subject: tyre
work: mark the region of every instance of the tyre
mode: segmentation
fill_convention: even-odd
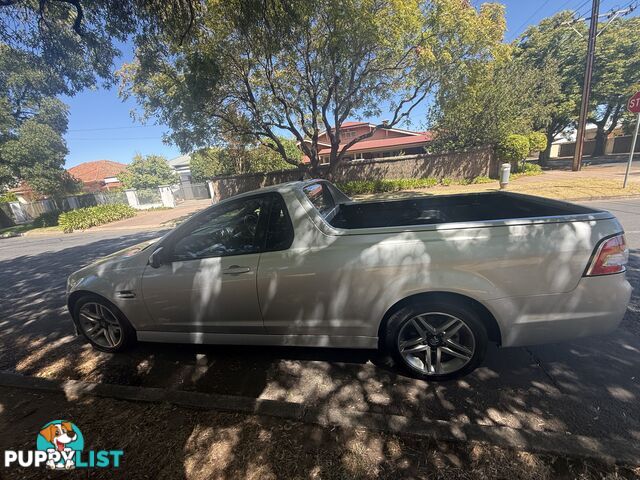
[[[463,303],[446,300],[435,300],[427,302],[416,302],[405,307],[394,313],[388,320],[384,342],[385,349],[394,358],[395,362],[414,377],[426,380],[438,381],[449,380],[461,377],[473,371],[483,360],[486,353],[488,338],[486,329],[478,315],[473,309]]]
[[[73,317],[79,330],[83,335],[96,349],[106,352],[118,352],[127,349],[136,342],[136,335],[135,331],[127,319],[117,307],[107,300],[97,295],[86,295],[77,300],[73,309]]]

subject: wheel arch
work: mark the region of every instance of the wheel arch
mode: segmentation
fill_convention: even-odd
[[[495,317],[487,307],[477,300],[469,296],[458,293],[443,291],[431,291],[411,295],[399,300],[386,311],[378,327],[378,336],[379,342],[384,340],[388,319],[396,312],[402,308],[414,302],[420,301],[425,302],[437,300],[444,300],[464,302],[472,308],[480,317],[487,330],[489,340],[499,345],[501,344],[501,332],[500,327]]]
[[[114,304],[109,299],[102,295],[96,292],[88,290],[76,290],[69,294],[67,301],[67,307],[73,318],[73,312],[75,305],[79,299],[85,296],[90,295],[99,297],[103,299],[110,304]]]

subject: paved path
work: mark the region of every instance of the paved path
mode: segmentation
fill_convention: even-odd
[[[412,418],[439,419],[466,424],[492,425],[597,436],[640,442],[640,341],[638,283],[640,272],[640,199],[597,203],[616,213],[625,227],[633,251],[629,277],[636,289],[622,328],[611,336],[563,344],[529,348],[491,349],[484,366],[462,380],[436,384],[406,378],[380,365],[375,352],[288,348],[262,348],[142,344],[130,353],[117,355],[100,354],[72,335],[71,323],[64,306],[65,279],[69,273],[96,258],[157,234],[100,232],[51,238],[17,238],[0,241],[0,369],[52,378],[70,378],[101,382],[164,387],[307,403],[316,407],[398,414]]]

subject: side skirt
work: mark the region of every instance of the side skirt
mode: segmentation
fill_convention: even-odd
[[[197,344],[242,345],[287,346],[340,348],[378,349],[378,338],[365,336],[339,336],[317,335],[279,335],[257,334],[227,334],[196,332],[169,332],[147,331],[137,331],[137,340],[144,342],[151,342]]]

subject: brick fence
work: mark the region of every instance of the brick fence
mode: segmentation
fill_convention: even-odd
[[[462,179],[470,179],[480,176],[497,177],[499,165],[492,147],[483,147],[459,152],[430,155],[412,155],[369,160],[358,160],[345,163],[335,172],[334,179],[336,183],[358,180],[416,178],[434,177],[438,179],[448,177]],[[216,201],[244,192],[275,184],[309,178],[308,173],[302,169],[294,169],[274,172],[236,175],[213,178],[209,183]]]

